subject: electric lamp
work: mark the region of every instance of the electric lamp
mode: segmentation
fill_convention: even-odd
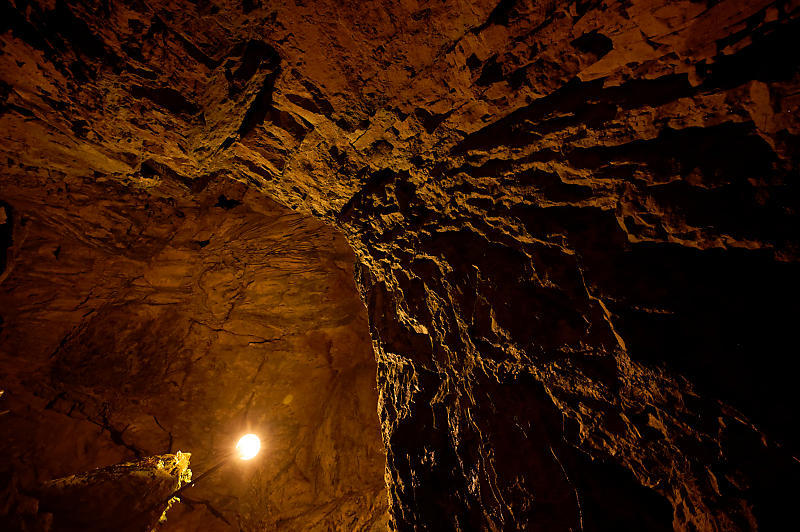
[[[253,459],[259,452],[261,448],[261,442],[259,437],[255,434],[249,433],[241,437],[235,446],[235,450],[228,453],[224,456],[222,460],[171,494],[167,500],[178,495],[185,490],[195,485],[201,480],[220,468],[224,465],[235,455],[240,459],[244,461]]]
[[[255,457],[260,450],[261,444],[259,437],[254,434],[246,434],[239,440],[236,446],[237,451],[241,460],[249,460]]]

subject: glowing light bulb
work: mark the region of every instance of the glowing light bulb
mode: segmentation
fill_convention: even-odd
[[[259,437],[254,434],[245,434],[238,442],[236,446],[240,459],[245,460],[249,460],[255,457],[260,450],[261,444]]]

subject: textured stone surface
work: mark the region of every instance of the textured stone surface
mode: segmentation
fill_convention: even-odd
[[[40,532],[83,530],[114,530],[130,532],[149,532],[159,526],[173,501],[172,494],[192,476],[189,467],[190,454],[177,453],[143,458],[139,460],[96,469],[79,474],[51,480],[41,484],[27,496],[16,491],[9,502],[14,510],[0,513],[0,523],[4,530],[22,530]],[[11,493],[4,489],[4,495]]]
[[[215,183],[196,195],[174,184],[138,191],[92,182],[69,181],[69,193],[35,181],[17,184],[4,180],[5,198],[13,211],[13,245],[0,292],[3,321],[0,343],[4,389],[2,427],[2,466],[16,473],[23,487],[124,459],[177,450],[192,451],[194,473],[200,474],[231,449],[243,432],[256,432],[264,439],[264,450],[254,462],[233,462],[189,490],[169,515],[167,530],[259,530],[268,525],[283,530],[369,529],[385,521],[386,495],[383,479],[384,459],[376,410],[375,368],[364,308],[353,285],[352,254],[340,234],[307,217],[294,214],[240,185]]]
[[[147,532],[155,527],[168,507],[170,497],[191,474],[188,470],[190,456],[184,453],[148,457],[138,461],[120,464],[46,482],[36,492],[40,514],[52,514],[52,530],[76,530],[99,529],[138,532]]]
[[[404,2],[343,2],[333,1],[86,4],[11,4],[3,14],[3,184],[47,183],[56,190],[72,182],[103,183],[128,192],[160,186],[182,186],[197,195],[227,177],[341,228],[357,255],[357,281],[366,300],[378,369],[379,403],[394,529],[659,530],[777,529],[790,516],[799,473],[793,420],[793,321],[798,312],[798,49],[799,2],[744,1]],[[119,194],[120,209],[132,216],[142,202]]]

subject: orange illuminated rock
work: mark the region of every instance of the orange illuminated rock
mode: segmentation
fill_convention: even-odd
[[[11,414],[0,417],[21,435],[2,449],[9,465],[26,474],[26,450],[51,422],[84,443],[93,429],[106,431],[105,445],[55,449],[47,468],[69,456],[111,464],[140,449],[160,453],[171,438],[191,438],[194,459],[210,463],[229,443],[214,435],[264,431],[266,452],[203,495],[183,510],[187,531],[201,523],[216,529],[369,530],[385,526],[385,481],[393,530],[778,530],[793,518],[793,488],[799,480],[792,359],[800,277],[800,166],[800,8],[796,2],[725,0],[390,2],[167,2],[12,2],[3,8],[0,63],[0,197],[7,222],[1,226],[0,367]],[[374,422],[375,397],[386,464]],[[367,310],[353,297],[352,273]]]

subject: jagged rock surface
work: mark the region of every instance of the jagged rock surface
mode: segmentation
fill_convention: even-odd
[[[358,258],[357,276],[368,310],[378,365],[379,398],[393,529],[777,529],[792,512],[792,494],[798,478],[797,439],[793,432],[792,325],[798,310],[798,108],[800,11],[797,1],[693,1],[453,2],[330,2],[233,2],[90,4],[9,4],[5,9],[2,57],[4,182],[109,182],[132,190],[174,182],[196,193],[229,175],[299,211],[315,215],[343,229]]]
[[[134,462],[120,464],[46,482],[36,490],[39,501],[39,512],[52,515],[52,530],[82,530],[95,529],[116,530],[122,532],[149,532],[157,527],[168,508],[170,497],[192,473],[187,471],[189,464],[189,455],[182,453],[150,457]]]
[[[48,481],[38,486],[28,496],[16,492],[9,502],[14,508],[0,513],[0,524],[7,530],[22,530],[36,532],[51,532],[81,530],[116,530],[122,532],[152,532],[163,522],[172,500],[172,494],[192,476],[189,467],[190,456],[187,452],[147,457],[134,462],[123,463]]]

